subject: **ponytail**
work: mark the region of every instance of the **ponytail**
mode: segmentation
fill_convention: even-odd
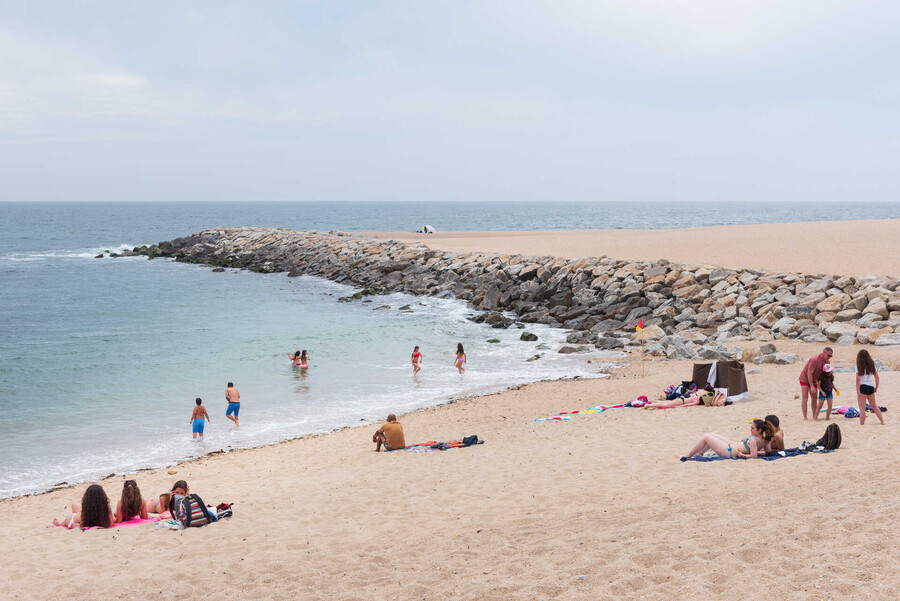
[[[773,438],[775,434],[775,429],[772,423],[764,420],[759,419],[755,419],[753,422],[754,426],[761,432],[765,443],[769,443]]]

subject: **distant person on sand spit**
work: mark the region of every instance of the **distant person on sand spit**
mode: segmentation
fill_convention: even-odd
[[[226,412],[226,417],[234,422],[237,427],[240,425],[238,416],[240,409],[240,394],[237,388],[235,388],[232,382],[228,382],[225,397],[228,402],[228,406]]]
[[[807,413],[807,402],[811,401],[813,420],[817,420],[818,416],[816,410],[817,405],[818,385],[819,377],[823,370],[824,365],[830,363],[834,351],[829,347],[825,347],[821,354],[811,357],[805,365],[799,379],[801,390],[801,407],[804,420],[808,420]]]
[[[109,500],[102,486],[94,484],[87,488],[80,503],[72,503],[71,512],[63,521],[53,519],[53,526],[64,526],[68,528],[79,526],[83,528],[98,527],[107,528],[112,527],[115,522],[115,517],[110,507]]]
[[[868,403],[871,408],[880,421],[883,426],[885,423],[881,410],[876,402],[875,395],[879,386],[879,376],[873,360],[867,350],[860,350],[857,356],[856,377],[857,396],[860,416],[860,425],[864,425],[866,418],[866,404]]]
[[[135,480],[126,480],[123,485],[123,489],[121,497],[117,505],[115,514],[116,522],[123,522],[135,517],[139,517],[142,519],[148,519],[147,511],[139,488]]]
[[[457,347],[455,363],[454,364],[457,368],[459,373],[462,374],[465,372],[466,356],[462,343],[458,343]]]
[[[191,418],[193,437],[195,440],[198,436],[202,439],[204,435],[205,421],[211,421],[208,413],[205,407],[202,406],[202,399],[198,396],[195,400],[196,405],[193,409]]]
[[[380,451],[382,444],[387,451],[401,449],[406,446],[404,434],[402,425],[398,422],[395,414],[392,413],[387,416],[387,420],[373,436],[372,441],[376,443],[376,452]]]
[[[414,375],[418,373],[421,369],[421,364],[424,357],[419,350],[419,346],[415,346],[411,356],[413,371]]]
[[[303,369],[308,369],[308,364],[309,356],[306,350],[300,351],[298,348],[293,355],[289,354],[289,358],[293,361],[294,365]]]
[[[757,419],[750,424],[750,436],[739,442],[733,442],[723,436],[711,432],[703,435],[700,439],[684,457],[688,458],[703,454],[710,449],[720,456],[733,459],[742,458],[754,458],[762,456],[771,451],[770,443],[774,435],[774,428],[772,424],[763,420]]]

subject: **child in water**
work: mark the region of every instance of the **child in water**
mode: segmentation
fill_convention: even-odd
[[[415,346],[411,357],[414,375],[418,373],[421,369],[421,364],[424,357],[419,350],[419,346]]]
[[[190,421],[192,423],[193,439],[195,439],[199,436],[202,440],[204,433],[205,421],[211,420],[205,407],[203,407],[201,398],[197,397],[195,401],[196,405],[193,409],[192,415]]]
[[[456,357],[454,365],[457,367],[459,373],[463,374],[465,371],[464,365],[466,364],[466,355],[462,343],[458,343],[457,348]]]

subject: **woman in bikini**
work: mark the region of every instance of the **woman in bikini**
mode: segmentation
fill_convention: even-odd
[[[63,526],[70,528],[77,526],[84,528],[96,527],[109,528],[115,524],[115,517],[110,506],[109,500],[102,486],[94,484],[86,489],[80,503],[72,503],[71,508],[71,513],[62,520],[53,519],[53,526]]]
[[[657,409],[674,408],[688,406],[693,406],[702,404],[708,406],[723,406],[725,403],[725,393],[715,391],[708,386],[704,391],[695,391],[687,398],[683,397],[670,400],[661,399],[655,402],[644,405],[643,409]]]
[[[419,346],[415,346],[411,357],[414,375],[418,373],[421,369],[421,364],[424,357],[419,350]]]
[[[459,373],[462,374],[465,372],[466,356],[462,343],[458,343],[457,347],[456,358],[454,364],[457,368]]]
[[[148,499],[145,503],[145,510],[147,513],[162,514],[168,511],[168,506],[170,497],[169,493],[160,494],[158,499]]]
[[[301,351],[297,349],[294,354],[288,354],[289,357],[294,364],[302,370],[308,369],[308,364],[309,356],[306,350]]]
[[[772,424],[764,420],[756,419],[750,424],[750,436],[739,442],[733,442],[723,436],[713,433],[705,433],[689,452],[682,457],[690,458],[696,455],[701,455],[708,450],[712,450],[721,457],[736,459],[741,458],[754,458],[762,456],[771,451],[771,442],[774,435],[774,428]]]
[[[135,480],[126,480],[124,483],[121,498],[117,505],[115,516],[117,522],[123,522],[135,517],[139,517],[144,520],[148,519],[148,514],[139,489]]]

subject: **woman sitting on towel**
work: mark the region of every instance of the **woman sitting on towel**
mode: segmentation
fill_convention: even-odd
[[[698,405],[717,406],[721,406],[725,404],[725,393],[714,391],[712,387],[707,385],[704,391],[696,391],[686,398],[678,398],[671,400],[667,400],[663,397],[658,401],[644,405],[643,409],[659,409]]]
[[[117,522],[123,522],[135,517],[139,517],[142,519],[148,519],[147,511],[139,489],[135,480],[125,480],[121,497],[116,509],[115,516]]]
[[[87,488],[80,503],[72,503],[71,512],[63,521],[53,519],[53,526],[63,526],[70,528],[77,526],[84,528],[97,527],[108,528],[113,526],[115,522],[115,517],[110,506],[109,500],[102,486],[94,484]]]
[[[775,433],[773,425],[765,420],[755,419],[750,426],[750,436],[737,443],[731,441],[725,437],[714,433],[705,433],[684,458],[688,458],[703,454],[710,449],[720,456],[733,459],[746,458],[754,458],[762,456],[771,451],[771,442]]]

